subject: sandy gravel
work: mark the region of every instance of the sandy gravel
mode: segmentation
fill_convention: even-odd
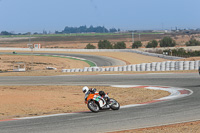
[[[126,62],[127,65],[132,64],[137,64],[146,63],[157,62],[168,61],[168,60],[156,57],[148,56],[135,53],[125,52],[71,52],[69,53],[84,54],[92,55],[105,56],[110,57],[121,60],[125,62]]]
[[[146,128],[139,129],[127,130],[123,131],[113,132],[111,133],[200,133],[200,121],[193,121],[195,122],[191,122],[176,124],[168,125],[156,127]]]
[[[156,57],[148,56],[135,53],[125,52],[58,52],[61,53],[80,54],[85,54],[92,55],[105,56],[110,57],[124,61],[128,64],[135,64],[146,63],[157,62],[168,61],[168,60]],[[40,53],[59,53],[57,52],[50,52],[52,51],[44,52],[40,51]],[[11,51],[0,51],[1,52],[13,52]],[[28,52],[26,51],[15,51],[18,52]]]
[[[17,65],[14,63],[23,62],[26,66],[26,67],[28,70],[32,68],[32,70],[45,70],[47,66],[48,67],[54,67],[61,71],[61,69],[79,68],[89,67],[89,63],[88,65],[86,62],[75,60],[65,58],[53,57],[35,56],[28,55],[30,56],[24,55],[0,55],[0,70],[5,71],[5,70],[9,71],[13,71],[13,66]]]
[[[84,111],[88,110],[88,109],[84,102],[84,95],[82,92],[82,86],[0,86],[0,120],[5,119],[20,117],[30,116],[34,116],[50,114],[63,113],[69,112]],[[107,87],[89,86],[91,87],[95,87],[98,91],[103,90],[109,93],[109,96],[116,99],[121,105],[126,105],[130,104],[141,103],[149,101],[163,97],[169,95],[169,93],[164,91],[149,90],[142,88],[121,88]]]

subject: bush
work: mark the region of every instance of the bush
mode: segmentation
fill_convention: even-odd
[[[132,44],[132,48],[138,48],[142,46],[142,45],[141,41],[136,41]]]
[[[101,49],[113,49],[113,47],[111,43],[112,42],[107,41],[109,40],[105,40],[101,41],[101,39],[98,43],[98,48]]]
[[[126,49],[126,46],[125,42],[118,42],[114,45],[114,49]]]
[[[146,47],[147,48],[156,48],[158,46],[158,42],[155,40],[153,40],[149,42],[148,43]]]
[[[186,46],[196,46],[200,45],[200,41],[195,40],[197,39],[191,38],[187,43],[186,41]]]
[[[176,42],[170,37],[167,36],[165,37],[161,40],[160,41],[160,47],[174,47],[176,44]]]
[[[86,45],[85,49],[96,49],[96,46],[93,45],[89,43],[89,44]]]
[[[170,49],[162,51],[165,52],[167,52],[172,54],[172,56],[187,57],[189,57],[200,56],[200,51],[187,51],[183,48],[180,48],[176,49],[168,50]]]

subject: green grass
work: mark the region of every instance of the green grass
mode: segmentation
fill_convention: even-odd
[[[83,60],[71,57],[61,56],[56,56],[48,55],[46,56],[52,57],[66,58],[76,60],[83,61],[90,65],[90,67],[95,67],[97,65],[91,61],[87,60]],[[46,55],[37,55],[40,56],[44,56]]]

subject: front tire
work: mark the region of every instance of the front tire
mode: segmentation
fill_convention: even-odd
[[[97,104],[93,101],[89,101],[88,103],[88,107],[91,111],[96,113],[99,112],[99,108],[100,109],[98,105],[99,104]]]
[[[120,105],[115,99],[111,98],[110,99],[110,104],[111,104],[110,108],[113,110],[119,110],[120,106]]]

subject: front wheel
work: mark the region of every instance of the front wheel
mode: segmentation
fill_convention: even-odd
[[[91,111],[96,113],[99,112],[99,108],[100,109],[98,105],[93,101],[89,101],[88,103],[88,107]]]
[[[110,108],[113,110],[119,110],[120,106],[120,104],[114,99],[110,98]]]

